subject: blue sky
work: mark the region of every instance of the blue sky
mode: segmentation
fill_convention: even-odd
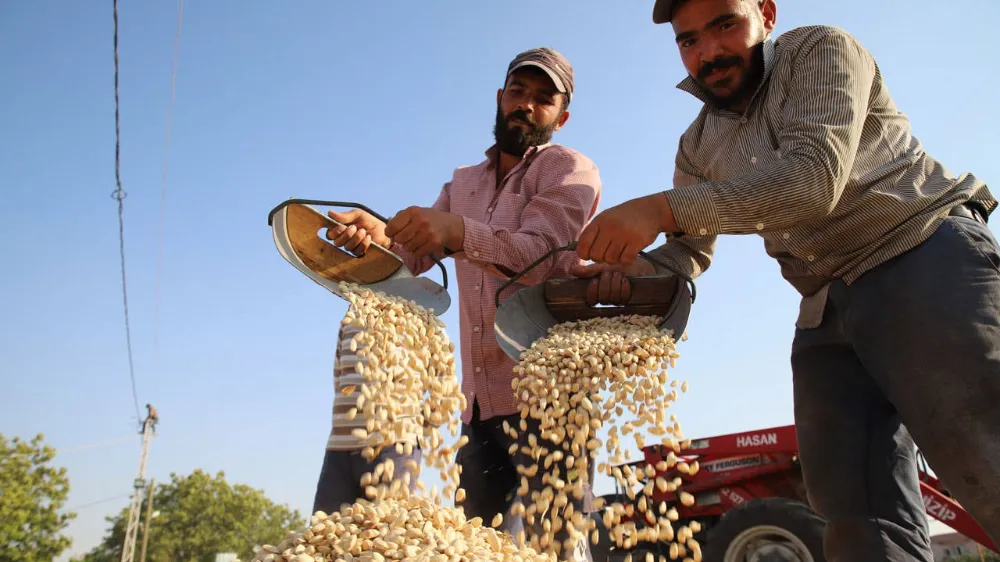
[[[598,163],[604,183],[602,208],[669,186],[677,138],[698,110],[696,99],[673,88],[684,75],[668,28],[651,25],[651,2],[516,1],[499,4],[437,0],[433,2],[230,2],[186,2],[181,39],[166,199],[160,297],[156,307],[158,229],[176,2],[123,2],[120,8],[121,119],[129,293],[139,401],[156,404],[163,419],[149,458],[149,476],[165,482],[170,472],[225,470],[229,479],[264,489],[271,498],[308,512],[329,426],[333,338],[346,305],[288,266],[275,250],[265,218],[269,209],[288,196],[360,200],[388,215],[410,204],[430,205],[455,166],[477,163],[490,143],[496,91],[510,57],[527,48],[548,44],[564,52],[575,66],[577,87],[570,120],[554,140],[585,152]],[[0,226],[0,327],[0,433],[28,437],[42,431],[73,479],[69,508],[128,494],[138,461],[138,438],[120,440],[136,427],[123,329],[114,180],[112,3],[34,1],[0,2],[0,181],[6,217]],[[806,23],[846,27],[874,52],[895,98],[928,150],[955,172],[969,171],[1000,186],[996,112],[991,111],[997,89],[995,29],[1000,7],[994,0],[968,0],[954,3],[846,0],[778,3],[778,33]],[[720,241],[715,265],[703,278],[676,374],[692,383],[674,409],[690,437],[792,424],[789,350],[798,300],[756,237],[730,237]],[[104,517],[127,504],[125,497],[79,509],[70,554],[84,553],[104,535]],[[443,317],[457,340],[457,306]]]

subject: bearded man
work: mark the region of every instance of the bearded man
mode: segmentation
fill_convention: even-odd
[[[495,144],[486,151],[486,159],[475,166],[458,167],[431,207],[408,207],[385,224],[363,211],[330,212],[330,216],[347,227],[328,231],[328,238],[349,251],[362,252],[373,242],[397,252],[416,276],[433,266],[432,257],[450,256],[455,260],[460,318],[461,385],[469,406],[462,414],[462,433],[470,439],[456,457],[462,468],[460,486],[467,491],[463,506],[468,517],[481,517],[488,525],[497,513],[508,515],[520,479],[514,466],[531,464],[519,451],[529,433],[540,434],[537,424],[528,419],[529,428],[514,439],[503,431],[504,421],[517,428],[521,420],[511,385],[514,363],[499,347],[493,327],[496,310],[494,295],[503,283],[551,249],[575,241],[598,207],[602,188],[598,168],[588,157],[570,148],[551,142],[553,134],[567,124],[575,77],[569,61],[554,49],[538,48],[520,53],[508,66],[504,86],[497,91],[497,110],[494,129]],[[572,253],[555,254],[501,293],[501,301],[525,286],[554,277],[568,277],[572,266],[580,263]],[[554,536],[564,558],[590,557],[587,540],[565,547],[565,528]],[[529,537],[542,535],[542,519],[525,525]],[[542,490],[542,470],[528,480],[530,490]],[[561,475],[576,476],[558,461],[550,470],[559,469]],[[584,501],[573,499],[575,511],[583,511]],[[518,452],[508,453],[512,444],[519,443]]]
[[[933,560],[915,460],[915,443],[952,494],[996,541],[1000,541],[1000,248],[986,223],[998,203],[983,181],[970,173],[953,174],[922,147],[906,117],[895,104],[873,55],[844,29],[821,25],[800,27],[771,38],[777,16],[775,0],[655,0],[653,21],[671,24],[675,45],[688,74],[678,87],[705,103],[679,141],[672,189],[629,201],[598,214],[581,235],[577,256],[599,262],[576,272],[585,277],[607,269],[595,283],[597,300],[615,302],[628,293],[621,274],[652,273],[653,266],[635,257],[662,232],[679,235],[651,252],[694,277],[709,269],[718,235],[759,235],[784,277],[803,296],[791,348],[795,419],[802,471],[809,502],[826,520],[824,547],[829,562],[929,562]]]

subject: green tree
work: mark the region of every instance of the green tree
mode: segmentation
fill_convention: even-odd
[[[286,505],[277,505],[261,491],[242,484],[229,485],[222,470],[213,477],[199,469],[186,476],[170,475],[171,482],[155,486],[153,508],[155,515],[151,522],[147,548],[147,562],[214,562],[215,554],[221,552],[236,552],[243,561],[252,558],[254,545],[269,543],[274,545],[284,539],[286,531],[304,525],[306,521],[297,510],[292,510]],[[127,506],[116,516],[106,518],[111,527],[100,545],[85,556],[84,562],[113,562],[120,560],[128,514]],[[137,540],[136,558],[142,538],[141,526]],[[145,505],[141,515],[145,517]]]
[[[953,556],[947,559],[950,562],[1000,562],[1000,555],[995,554],[987,550],[983,550],[983,558],[979,558],[979,554],[963,554],[960,556]]]
[[[984,556],[981,558],[979,554],[965,554],[958,556],[947,558],[947,562],[1000,562],[1000,556],[987,550],[984,551]]]
[[[49,562],[71,546],[72,540],[61,533],[74,517],[75,513],[60,513],[69,493],[69,481],[65,468],[50,466],[56,451],[43,443],[45,437],[40,433],[29,442],[21,441],[17,436],[9,440],[0,433],[0,562]]]

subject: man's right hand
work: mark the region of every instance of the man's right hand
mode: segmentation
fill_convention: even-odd
[[[329,211],[328,214],[331,218],[346,226],[327,229],[326,237],[336,245],[354,253],[359,256],[364,254],[372,242],[387,249],[392,242],[385,234],[385,224],[365,211],[358,209],[343,212]]]
[[[655,268],[649,263],[640,257],[628,266],[624,266],[617,264],[601,264],[597,263],[585,264],[579,263],[574,265],[570,271],[574,276],[581,278],[593,278],[587,289],[587,304],[592,307],[598,304],[615,305],[625,305],[631,297],[631,287],[627,277],[650,275],[655,274]]]

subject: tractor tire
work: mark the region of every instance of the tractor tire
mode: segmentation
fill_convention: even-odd
[[[710,562],[826,562],[823,547],[825,520],[804,503],[786,498],[773,497],[755,499],[744,503],[725,513],[715,526],[710,529],[703,545],[703,561]]]

